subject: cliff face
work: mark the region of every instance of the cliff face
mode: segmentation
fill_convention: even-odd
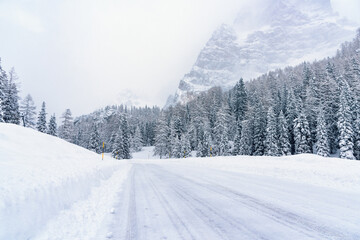
[[[232,87],[241,77],[247,80],[255,77],[274,69],[297,64],[303,61],[310,61],[334,55],[341,43],[351,40],[355,35],[356,26],[334,13],[329,0],[312,1],[308,0],[278,0],[276,1],[264,1],[263,5],[254,12],[243,9],[237,16],[232,25],[221,25],[213,34],[199,54],[197,59],[190,72],[184,75],[174,96],[170,96],[166,104],[168,106],[178,103],[185,103],[199,92],[205,91],[214,86],[220,86],[225,89]]]

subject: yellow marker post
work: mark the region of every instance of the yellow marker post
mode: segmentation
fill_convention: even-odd
[[[210,145],[210,157],[212,157],[212,147]]]
[[[104,158],[104,141],[103,143],[103,147],[102,156],[102,161]]]

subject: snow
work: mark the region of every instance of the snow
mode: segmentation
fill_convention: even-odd
[[[159,156],[154,156],[154,147],[152,146],[148,146],[146,147],[142,147],[142,149],[141,151],[132,153],[132,158],[135,159],[159,159]]]
[[[106,157],[103,162],[100,155],[94,153],[55,137],[38,132],[32,129],[10,124],[0,123],[0,239],[36,239],[35,236],[45,229],[61,237],[53,239],[74,239],[63,235],[74,236],[76,231],[80,239],[86,239],[93,234],[100,227],[104,217],[108,213],[115,195],[120,188],[114,188],[113,186],[121,183],[124,179],[129,168],[126,162],[116,161]],[[46,234],[42,234],[39,239],[47,239]],[[70,221],[74,218],[78,221]]]
[[[0,123],[0,239],[162,239],[240,239],[278,239],[360,239],[359,219],[360,205],[360,162],[335,158],[325,158],[310,154],[281,157],[255,157],[247,156],[174,159],[158,159],[153,154],[153,147],[143,147],[141,152],[133,153],[133,159],[117,161],[106,156],[103,162],[101,156],[57,138],[15,125]]]
[[[227,157],[176,159],[148,159],[131,161],[132,167],[120,196],[113,221],[108,227],[113,239],[271,239],[360,239],[360,219],[358,215],[360,211],[360,162],[327,158],[304,154],[291,157]]]

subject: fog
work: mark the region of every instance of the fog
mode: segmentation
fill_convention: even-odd
[[[129,103],[140,105],[164,105],[168,96],[174,92],[182,76],[189,71],[199,52],[216,28],[222,23],[231,23],[239,11],[250,7],[254,10],[259,1],[217,0],[207,1],[178,0],[174,1],[158,0],[151,1],[141,0],[124,1],[106,0],[100,1],[90,0],[76,1],[72,0],[56,1],[37,0],[31,1],[1,0],[0,5],[0,55],[3,67],[7,70],[14,66],[21,82],[20,91],[22,97],[30,93],[38,106],[45,100],[49,114],[56,113],[57,118],[66,108],[70,108],[75,116],[92,112],[96,109],[110,104]],[[333,0],[332,4],[335,10],[360,24],[360,3],[356,1]]]

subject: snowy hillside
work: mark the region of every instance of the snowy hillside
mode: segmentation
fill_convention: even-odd
[[[45,239],[51,239],[43,231],[54,217],[62,218],[61,224],[56,225],[57,233],[57,239],[61,239],[62,234],[66,232],[67,236],[77,236],[80,231],[84,237],[96,233],[107,215],[118,189],[113,187],[115,182],[119,184],[126,175],[128,167],[125,163],[108,158],[101,160],[101,156],[58,138],[16,125],[0,123],[0,239],[33,239],[41,231]],[[74,207],[76,202],[78,206]]]
[[[222,24],[213,34],[199,54],[197,59],[191,70],[180,81],[179,86],[174,96],[169,96],[166,107],[178,102],[185,103],[198,92],[205,91],[214,86],[220,86],[225,89],[233,87],[240,77],[248,80],[275,69],[298,64],[304,61],[311,61],[334,55],[342,42],[351,40],[355,36],[356,26],[345,19],[340,18],[337,14],[332,11],[330,0],[305,1],[293,0],[278,0],[274,1],[263,1],[263,8],[256,9],[256,15],[249,9],[242,9],[232,25]]]

